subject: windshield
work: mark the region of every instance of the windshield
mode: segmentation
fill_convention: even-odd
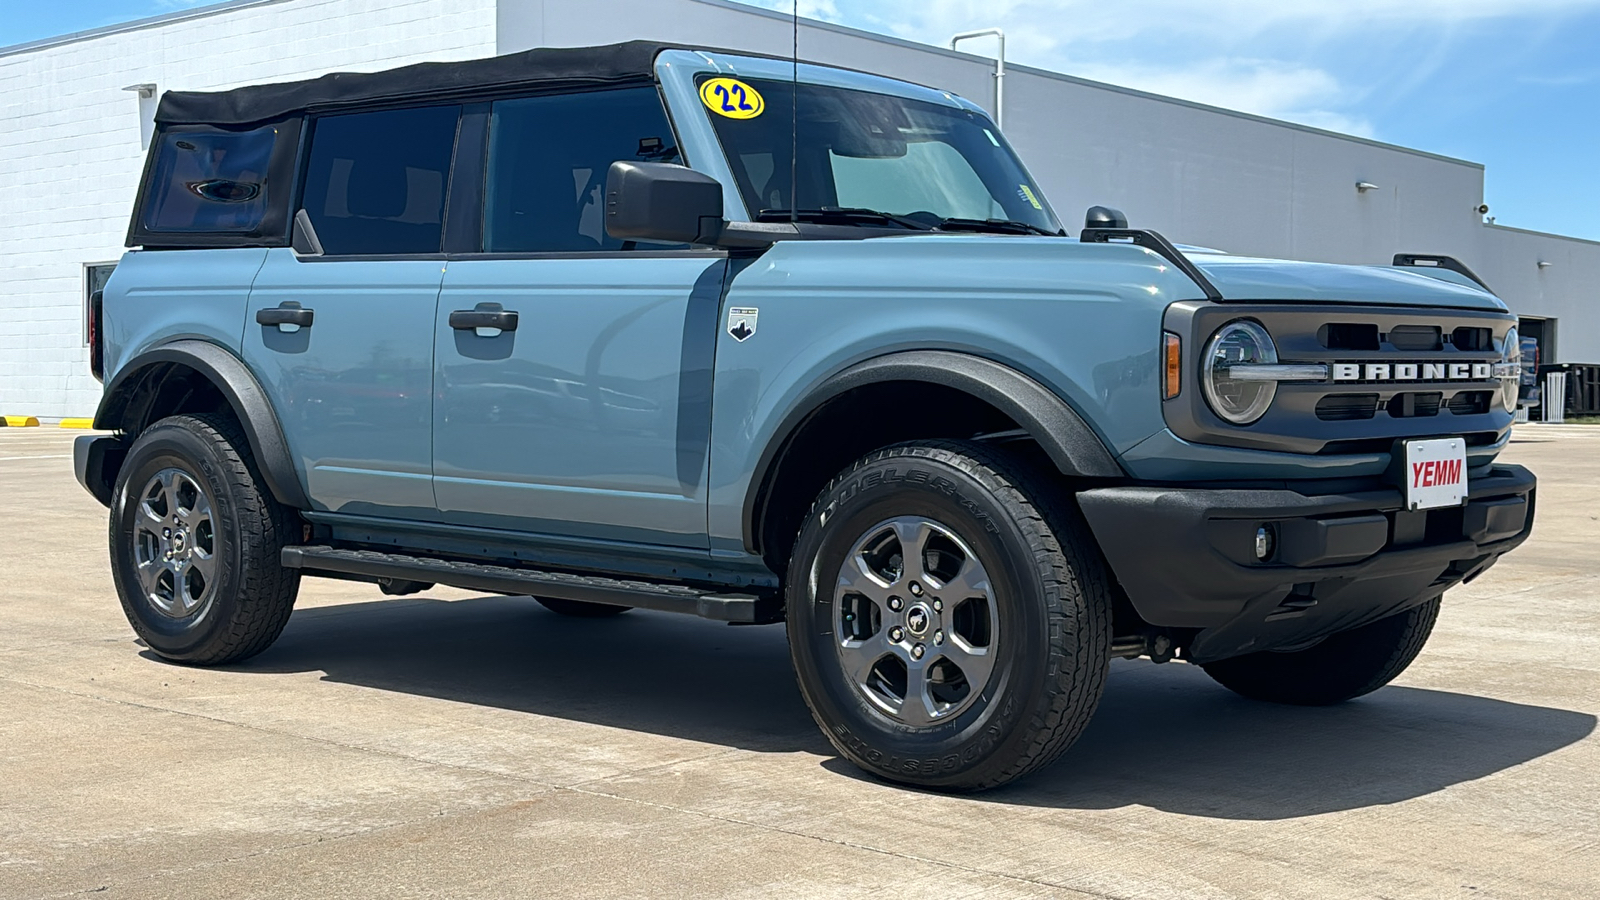
[[[879,212],[937,227],[953,219],[976,223],[998,220],[1020,223],[1032,231],[1059,232],[1060,228],[1025,169],[985,116],[968,110],[884,94],[803,83],[798,85],[798,116],[794,108],[797,87],[789,81],[748,79],[733,84],[754,87],[762,101],[752,116],[722,115],[711,100],[711,118],[752,219],[788,219],[794,184],[794,207],[804,213],[835,209]]]

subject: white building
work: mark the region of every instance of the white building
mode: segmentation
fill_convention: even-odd
[[[0,415],[92,416],[101,387],[89,376],[84,328],[85,297],[120,255],[157,96],[166,89],[205,90],[312,77],[335,70],[377,70],[420,61],[473,58],[543,46],[576,46],[645,38],[788,55],[792,37],[789,17],[721,0],[237,0],[0,50],[0,355]],[[1098,203],[1123,208],[1135,226],[1158,229],[1176,241],[1215,247],[1235,253],[1350,263],[1388,263],[1396,252],[1448,253],[1474,269],[1525,319],[1524,332],[1542,337],[1544,361],[1600,362],[1600,243],[1490,225],[1482,219],[1484,168],[1474,163],[1023,67],[1007,66],[1005,128],[1067,227],[1075,229],[1085,208]],[[801,57],[936,85],[992,106],[991,60],[803,19],[799,36]]]

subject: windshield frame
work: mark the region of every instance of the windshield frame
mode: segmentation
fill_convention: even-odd
[[[698,82],[707,75],[770,81],[788,81],[797,73],[789,60],[732,55],[707,51],[668,50],[657,56],[657,76],[687,164],[721,182],[724,189],[724,215],[730,221],[756,221],[757,210],[748,209],[710,114],[698,97]],[[927,103],[975,114],[996,139],[1000,150],[1010,156],[1019,171],[1026,176],[1043,209],[1039,211],[1058,229],[1062,228],[1042,189],[987,112],[970,101],[952,93],[862,72],[801,62],[798,66],[798,80],[805,85],[876,93],[899,99]],[[921,233],[895,229],[900,233]]]

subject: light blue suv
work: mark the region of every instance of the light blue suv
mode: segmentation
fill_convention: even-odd
[[[1494,463],[1509,436],[1519,374],[1515,319],[1462,265],[1447,257],[1400,256],[1393,267],[1348,267],[1240,258],[1174,245],[1099,206],[1070,238],[993,122],[971,102],[941,91],[851,71],[719,51],[630,42],[163,98],[124,257],[91,313],[93,369],[107,384],[94,435],[76,445],[78,479],[109,508],[114,579],[130,623],[156,654],[185,664],[220,665],[266,650],[288,621],[302,574],[366,580],[395,595],[442,585],[533,597],[557,613],[599,617],[645,607],[740,623],[786,623],[803,696],[839,753],[883,778],[946,790],[992,787],[1041,767],[1072,744],[1097,706],[1112,657],[1187,660],[1246,697],[1301,704],[1329,704],[1381,688],[1420,652],[1447,588],[1478,575],[1529,534],[1536,484],[1524,469]]]

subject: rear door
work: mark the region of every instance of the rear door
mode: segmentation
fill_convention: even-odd
[[[655,87],[639,87],[496,101],[489,112],[482,234],[474,252],[450,257],[436,322],[435,491],[445,521],[554,535],[704,549],[709,424],[711,361],[726,256],[722,253],[615,241],[604,231],[602,191],[613,160],[676,160],[675,142]],[[486,323],[510,324],[508,313],[516,314],[515,330],[482,326]]]
[[[441,243],[449,174],[460,113],[456,105],[324,116],[313,122],[300,206],[308,213],[326,253],[319,257],[299,257],[289,249],[272,249],[252,288],[242,351],[273,402],[314,506],[330,511],[412,518],[436,518],[431,479],[433,325],[444,265]]]

